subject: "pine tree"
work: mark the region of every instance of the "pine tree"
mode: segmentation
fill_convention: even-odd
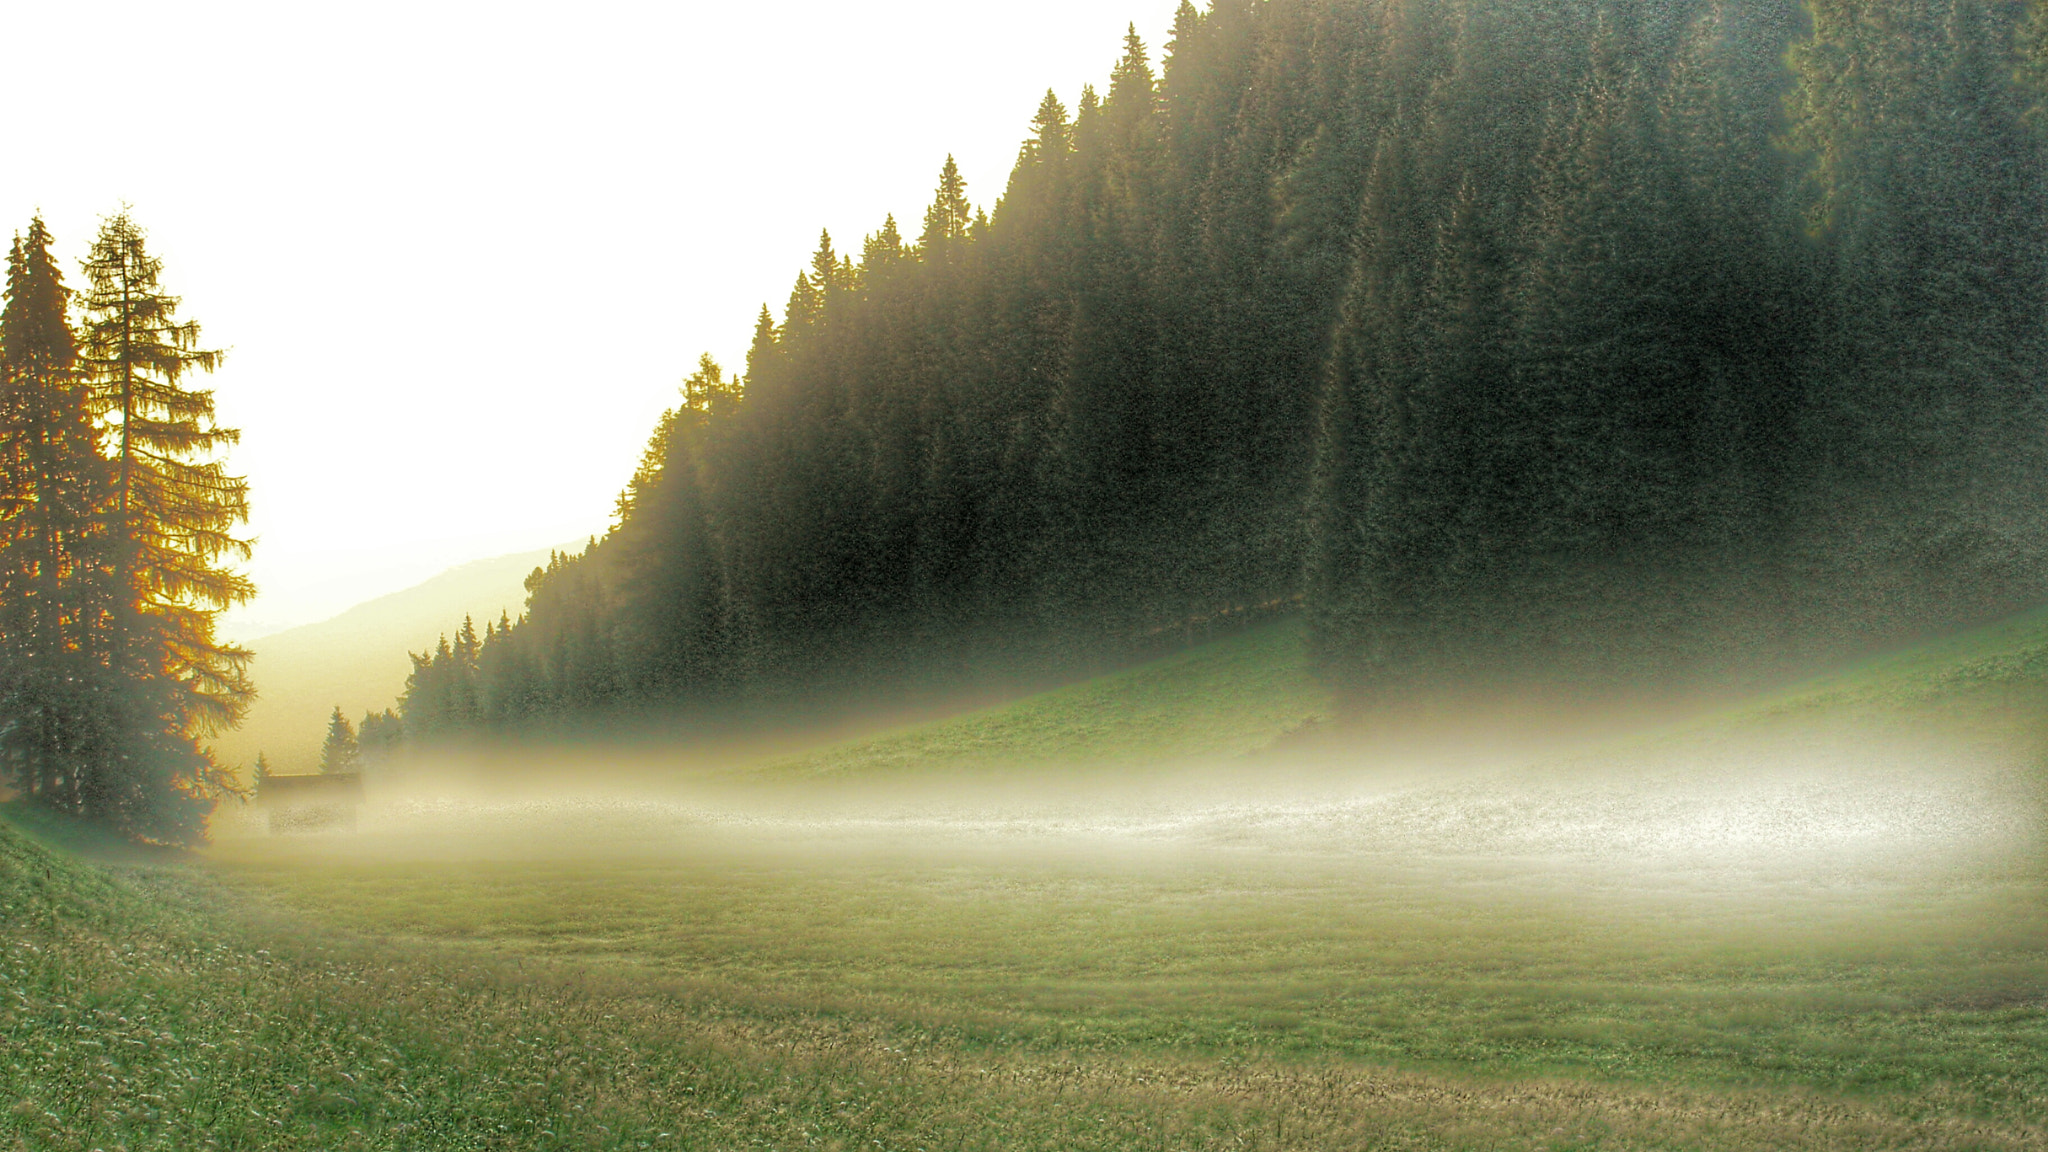
[[[739,391],[702,369],[655,431],[606,540],[535,575],[526,616],[488,628],[475,658],[478,708],[449,710],[465,643],[419,657],[405,718],[412,733],[568,719],[594,709],[889,682],[920,666],[959,675],[994,651],[1065,666],[1154,644],[1205,617],[1306,594],[1319,663],[1339,680],[1400,686],[1429,664],[1450,671],[1652,667],[1692,660],[1734,606],[1774,613],[1801,583],[1834,589],[1852,617],[2011,601],[2043,539],[2041,259],[2048,23],[2040,0],[1688,0],[1664,6],[1548,0],[1219,0],[1180,6],[1160,71],[1131,32],[1105,91],[1041,100],[1001,199],[984,218],[949,162],[914,238],[887,221],[851,263],[823,237],[780,322],[763,307]]]
[[[329,728],[322,748],[319,771],[323,774],[354,773],[360,768],[360,749],[355,729],[337,705],[331,715]]]
[[[886,217],[884,225],[879,231],[865,238],[860,266],[864,278],[871,278],[892,269],[906,255],[900,232],[895,217],[891,214]]]
[[[489,630],[479,660],[479,689],[483,723],[493,727],[510,729],[540,709],[539,688],[534,677],[532,660],[527,648],[528,633],[518,628],[505,610],[501,610],[501,617],[495,628]],[[392,715],[391,744],[393,752],[402,739],[403,729],[398,716]],[[364,740],[366,753],[369,745],[366,726]]]
[[[89,631],[108,607],[102,596],[106,546],[95,517],[108,477],[78,378],[76,346],[68,320],[69,293],[50,249],[52,238],[39,217],[9,251],[5,312],[0,314],[0,445],[0,718],[0,777],[41,804],[76,812],[83,808],[85,779],[107,756],[106,678],[89,642]]]
[[[408,736],[423,742],[429,742],[460,729],[459,721],[451,706],[451,685],[454,663],[447,637],[444,633],[439,639],[437,648],[423,653],[408,652],[412,667],[399,703],[399,712],[403,716]]]
[[[1733,650],[1750,655],[1762,644],[1781,649],[1791,625],[1787,615],[1799,580],[1792,575],[1793,512],[1807,456],[1800,441],[1817,297],[1812,255],[1795,209],[1798,171],[1783,143],[1790,77],[1782,53],[1804,16],[1796,4],[1710,0],[1680,41],[1659,102],[1679,216],[1678,293],[1686,320],[1678,342],[1679,357],[1688,366],[1696,415],[1690,437],[1690,551],[1702,611]]]
[[[473,619],[466,614],[452,642],[445,641],[436,653],[442,722],[455,731],[467,731],[482,719],[478,669],[483,644],[474,627]]]
[[[1161,166],[1158,95],[1145,47],[1133,29],[1127,35],[1106,102],[1085,87],[1076,115],[1068,173],[1074,204],[1064,215],[1074,232],[1064,254],[1070,288],[1068,356],[1050,403],[1046,473],[1051,516],[1048,546],[1063,568],[1045,590],[1050,628],[1077,637],[1089,637],[1087,649],[1115,648],[1176,615],[1173,595],[1162,595],[1161,558],[1185,532],[1184,520],[1160,501],[1177,470],[1174,415],[1165,403],[1156,359],[1161,301],[1155,277],[1159,241]]]
[[[1043,167],[1057,164],[1065,157],[1071,146],[1071,126],[1066,109],[1053,90],[1048,88],[1031,123],[1032,134],[1021,146],[1017,163],[1013,171],[1013,181],[1016,174],[1033,172]]]
[[[1423,292],[1429,255],[1423,145],[1413,113],[1393,119],[1373,161],[1348,297],[1327,371],[1318,449],[1316,555],[1311,562],[1312,589],[1317,601],[1317,662],[1325,675],[1353,689],[1414,670],[1415,660],[1450,647],[1430,623],[1449,591],[1440,586],[1453,548],[1458,499],[1444,490],[1449,431],[1428,394]]]
[[[967,237],[974,213],[966,198],[966,184],[953,157],[949,154],[942,168],[934,201],[927,210],[919,246],[927,261],[945,260],[953,245]]]
[[[835,287],[837,262],[828,230],[820,235],[820,246],[813,258],[811,272],[798,274],[786,305],[782,330],[786,338],[801,340],[810,336],[822,325],[827,294]]]
[[[1126,116],[1139,117],[1156,111],[1157,95],[1155,74],[1144,42],[1131,23],[1127,28],[1124,44],[1124,54],[1113,71],[1108,105],[1120,107]]]
[[[1210,57],[1210,68],[1236,105],[1227,140],[1199,192],[1200,265],[1211,288],[1207,314],[1191,322],[1210,344],[1194,365],[1231,417],[1218,436],[1227,449],[1218,495],[1217,552],[1248,603],[1268,602],[1300,591],[1310,519],[1301,513],[1313,467],[1317,394],[1353,260],[1355,231],[1385,102],[1374,94],[1378,63],[1385,59],[1381,21],[1348,19],[1335,10],[1275,9],[1228,2],[1213,6],[1204,31],[1244,56],[1241,93],[1234,69]],[[1307,41],[1319,45],[1306,63],[1294,54]],[[1169,91],[1169,110],[1183,106],[1176,91]]]

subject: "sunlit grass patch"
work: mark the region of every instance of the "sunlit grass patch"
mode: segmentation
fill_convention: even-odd
[[[1932,710],[1960,707],[1967,712],[1990,706],[2048,705],[2048,606],[1870,657],[1742,705],[1739,716],[1801,715],[1873,708]],[[2030,715],[2006,715],[2009,722],[2039,725]]]
[[[1005,705],[780,760],[758,770],[768,776],[802,777],[974,771],[987,768],[1127,765],[1190,757],[1226,757],[1266,747],[1286,732],[1330,714],[1330,694],[1306,670],[1303,621],[1289,617],[1223,641]]]

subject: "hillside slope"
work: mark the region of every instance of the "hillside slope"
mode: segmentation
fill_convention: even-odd
[[[427,650],[467,614],[482,624],[506,611],[517,617],[526,601],[523,581],[534,568],[546,564],[551,549],[480,560],[453,568],[416,586],[362,603],[328,620],[258,638],[249,644],[257,655],[252,671],[259,695],[239,729],[219,736],[214,746],[224,764],[248,766],[260,751],[283,773],[313,771],[330,711],[338,705],[354,721],[366,711],[387,709],[402,690],[411,668],[407,652]]]
[[[1193,620],[1301,597],[1325,676],[1362,700],[1393,678],[1534,672],[1576,684],[1746,663],[1766,645],[1791,657],[1845,652],[2048,600],[2048,440],[2010,431],[2048,425],[2048,391],[2015,383],[2048,376],[2040,318],[2048,308],[2048,140],[2024,126],[2048,113],[2026,4],[1826,5],[1475,0],[1390,6],[1361,0],[1182,6],[1164,55],[1131,36],[1108,84],[1070,112],[1050,93],[985,219],[948,165],[914,237],[889,222],[849,253],[822,239],[782,313],[762,315],[739,379],[707,357],[652,434],[605,540],[549,577],[480,677],[456,661],[428,710],[489,733],[656,700],[714,706],[731,696],[884,687],[938,667],[962,681],[1064,672],[1130,656]],[[1766,602],[1776,619],[1757,635],[1750,617]]]
[[[766,778],[812,779],[951,773],[1022,768],[1109,767],[1231,758],[1281,747],[1304,751],[1337,751],[1390,734],[1386,727],[1335,728],[1331,692],[1306,670],[1306,621],[1293,616],[1144,664],[1008,702],[773,758],[751,770]],[[1491,727],[1513,734],[1513,743],[1532,755],[1534,735],[1555,728],[1571,737],[1698,740],[1765,729],[1786,718],[1834,721],[1923,710],[1963,711],[2023,738],[2048,727],[2048,605],[1989,623],[1876,654],[1762,693],[1730,700],[1706,695],[1622,707],[1565,709],[1541,699],[1445,703],[1437,723],[1411,716],[1401,735],[1425,738],[1431,730],[1471,738]]]
[[[1318,724],[1330,715],[1330,693],[1308,673],[1304,645],[1305,623],[1298,615],[1140,665],[998,705],[776,759],[759,770],[764,776],[802,778],[921,772],[974,772],[985,769],[1089,767],[1237,756],[1269,746],[1287,734]]]

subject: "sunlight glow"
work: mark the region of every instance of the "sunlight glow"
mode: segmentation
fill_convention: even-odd
[[[1104,83],[1130,19],[1157,53],[1173,6],[1157,0],[1127,9],[1075,0],[1012,7],[901,0],[858,6],[817,3],[655,5],[614,0],[575,7],[437,2],[296,6],[214,0],[170,6],[123,3],[35,6],[9,12],[10,77],[17,90],[65,93],[15,121],[14,147],[38,166],[0,184],[0,235],[44,213],[68,262],[82,254],[102,216],[128,202],[209,344],[231,353],[213,380],[224,422],[245,432],[231,461],[253,484],[258,602],[227,619],[227,633],[244,639],[320,618],[463,562],[599,534],[655,421],[703,349],[738,367],[760,304],[779,308],[824,227],[853,247],[889,214],[915,222],[948,152],[958,157],[975,203],[993,204],[1045,89],[1072,103],[1084,82]],[[105,126],[151,108],[150,161],[110,165],[101,154]]]

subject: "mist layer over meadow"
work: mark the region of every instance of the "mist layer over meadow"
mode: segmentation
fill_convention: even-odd
[[[1873,868],[1902,875],[2025,852],[2037,833],[2037,797],[2015,782],[2007,749],[1976,747],[1955,734],[1833,722],[1758,733],[1609,738],[1590,749],[1520,751],[1496,741],[1441,740],[1378,752],[1275,753],[1231,762],[1154,765],[1097,778],[1063,770],[1007,780],[939,764],[930,777],[857,781],[752,779],[714,771],[659,787],[643,750],[509,754],[511,783],[476,784],[488,758],[459,760],[462,771],[441,775],[424,762],[373,792],[354,836],[306,842],[303,850],[366,858],[660,856],[759,851],[1017,855],[1105,852],[1141,856],[1299,857],[1453,870],[1497,864],[1538,874],[1582,867],[1612,869],[1646,884],[1652,874],[1710,877],[1823,875]],[[223,843],[236,843],[243,828],[228,822]]]
[[[2038,990],[2048,938],[2041,796],[2028,732],[2011,726],[2003,697],[1888,719],[1827,688],[1674,717],[1561,716],[1499,728],[1480,713],[1317,739],[1312,725],[1248,755],[1028,764],[993,736],[956,760],[907,765],[890,750],[906,741],[964,746],[927,725],[812,751],[681,759],[642,747],[420,761],[371,794],[355,833],[285,837],[224,832],[212,856],[236,889],[359,931],[587,973],[597,969],[801,1045],[852,1031],[897,1066],[947,1078],[1051,1077],[1078,1092],[1179,1083],[1167,1111],[1181,1119],[1224,1098],[1282,1120],[1266,1147],[1328,1147],[1373,1131],[1466,1132],[1473,1146],[2033,1147],[2048,1066],[2012,1053],[2041,1031]],[[1441,1080],[1361,1086],[1362,1067],[1507,1075],[1524,1087],[1466,1098]],[[1072,691],[1065,706],[1106,710],[1146,684],[1112,677]],[[1875,1094],[1828,1118],[1782,1090],[1795,1085]],[[1232,1067],[1278,1059],[1264,1088],[1226,1087]],[[1567,1083],[1655,1093],[1632,1103],[1572,1096]],[[998,735],[1014,707],[984,713],[977,730]],[[1156,1146],[1125,1131],[1103,1147]],[[1203,1147],[1185,1132],[1158,1147]]]
[[[77,1091],[5,1121],[23,1134],[144,1133],[137,1147],[204,1147],[223,1121],[255,1147],[839,1147],[1015,1149],[1650,1148],[2027,1149],[2048,1143],[2039,1101],[2048,1098],[2048,882],[2039,716],[2048,622],[2033,614],[1759,696],[1598,707],[1463,698],[1331,722],[1328,693],[1301,669],[1302,628],[1285,621],[1113,674],[939,718],[680,746],[644,739],[450,750],[379,765],[353,828],[272,834],[262,806],[224,811],[200,866],[88,877],[0,833],[12,917],[3,937],[14,1019],[36,1021],[9,1074]],[[35,1036],[128,1037],[108,1081],[97,1050]]]

